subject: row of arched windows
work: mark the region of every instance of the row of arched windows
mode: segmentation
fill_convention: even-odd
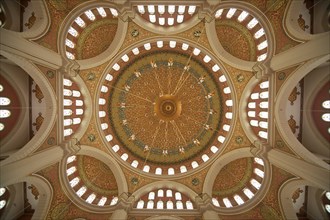
[[[187,20],[189,19],[195,14],[196,10],[196,5],[184,6],[186,5],[138,5],[137,8],[138,13],[146,20],[154,24],[156,24],[162,26],[173,26],[182,23]]]
[[[256,18],[251,14],[246,11],[242,10],[244,11],[234,8],[229,8],[224,9],[220,9],[215,12],[215,18],[218,19],[223,19],[221,18],[230,19],[235,19],[240,23],[245,23],[247,29],[251,32],[254,37],[258,52],[257,61],[262,61],[266,59],[267,57],[267,52],[268,42],[266,38],[265,30],[264,29],[260,23],[257,18]]]
[[[9,106],[9,105],[11,102],[11,100],[7,97],[0,96],[0,119],[1,119],[7,118],[11,116],[11,111],[9,109],[5,109],[5,107]],[[3,131],[5,127],[4,121],[2,120],[1,120],[0,125],[0,131]],[[3,84],[2,86],[0,83],[0,92],[1,94],[4,90]]]
[[[78,88],[72,80],[65,78],[63,80],[63,87],[64,85],[63,94],[63,113],[64,119],[63,123],[64,129],[64,135],[65,139],[69,138],[76,130],[79,125],[80,124],[83,117],[84,111],[84,105],[83,98]]]
[[[137,201],[136,208],[139,209],[194,209],[194,205],[193,204],[186,195],[182,193],[172,189],[157,189],[159,190],[152,191],[142,196],[138,202]]]
[[[253,173],[250,180],[248,185],[244,188],[243,187],[242,191],[235,194],[231,197],[217,198],[219,197],[213,197],[212,200],[213,205],[217,207],[224,207],[229,208],[242,205],[248,201],[248,200],[252,199],[260,188],[262,183],[262,181],[264,178],[264,163],[262,159],[258,158],[254,158],[254,166]]]
[[[114,196],[110,198],[106,196],[100,195],[98,195],[87,188],[81,181],[80,177],[76,175],[73,175],[77,172],[77,168],[75,165],[71,165],[77,160],[77,157],[74,155],[67,158],[67,168],[66,172],[69,182],[70,187],[75,191],[76,195],[85,201],[86,203],[95,205],[99,206],[103,206],[108,205],[112,206],[116,205],[118,201],[118,197]]]
[[[89,24],[96,21],[96,20],[110,16],[116,17],[118,16],[118,12],[116,9],[112,8],[96,7],[98,8],[93,8],[85,11],[84,13],[77,17],[69,28],[68,31],[67,37],[65,41],[66,49],[66,54],[67,58],[72,60],[76,59],[75,55],[73,50],[76,46],[77,39],[83,30]]]
[[[268,124],[269,94],[269,81],[262,81],[254,88],[249,98],[247,109],[247,114],[249,122],[252,127],[254,131],[260,138],[264,139],[268,139]]]

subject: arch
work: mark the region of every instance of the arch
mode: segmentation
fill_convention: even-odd
[[[274,110],[275,122],[278,127],[279,132],[282,137],[287,144],[301,157],[306,160],[314,164],[316,164],[328,170],[330,166],[323,161],[308,150],[300,143],[291,131],[284,113],[286,108],[286,103],[287,97],[291,92],[296,85],[296,82],[298,82],[303,78],[311,71],[318,66],[330,59],[330,54],[324,56],[312,59],[299,67],[294,73],[292,73],[289,79],[285,81],[278,93],[276,99],[275,97]]]
[[[118,194],[119,196],[123,194],[128,192],[128,187],[126,179],[123,172],[118,164],[111,156],[96,148],[85,145],[80,145],[81,148],[77,154],[78,155],[86,155],[94,158],[101,161],[109,167],[114,175],[117,182],[118,188]],[[63,186],[63,190],[71,197],[73,202],[78,206],[84,209],[90,210],[95,212],[106,213],[112,212],[116,209],[116,205],[107,207],[103,206],[98,206],[89,204],[77,197],[76,193],[72,190],[67,178],[66,172],[67,166],[67,157],[64,157],[60,164],[61,175],[60,173],[60,181]]]
[[[234,67],[243,70],[247,71],[251,71],[253,67],[257,62],[246,61],[233,56],[224,49],[218,39],[213,36],[217,36],[215,27],[215,23],[214,18],[210,23],[206,23],[205,27],[208,39],[212,48],[214,48],[215,53],[217,57]],[[268,50],[267,54],[268,54],[267,58],[262,62],[264,63],[269,61],[274,53],[275,44],[274,35],[275,37],[274,31],[270,22],[266,16],[259,9],[252,5],[248,3],[240,1],[233,1],[235,2],[229,1],[231,2],[223,2],[218,5],[214,11],[215,12],[220,8],[228,8],[232,7],[243,8],[247,10],[252,12],[262,26],[269,39],[268,39]]]
[[[78,64],[80,66],[80,70],[92,68],[100,65],[106,62],[109,58],[114,56],[119,50],[124,41],[126,33],[127,32],[128,22],[124,22],[123,20],[118,18],[118,27],[114,38],[110,46],[102,53],[92,58],[81,60],[75,60]],[[65,42],[67,31],[72,23],[74,19],[87,10],[94,7],[110,7],[117,8],[116,4],[105,2],[96,2],[98,1],[92,2],[88,1],[81,4],[71,11],[65,18],[60,27],[58,32],[57,45],[58,50],[62,57],[69,62],[70,60],[66,57]]]
[[[35,136],[23,147],[18,151],[14,153],[8,158],[1,162],[1,166],[9,163],[23,158],[38,149],[48,136],[55,123],[56,114],[57,108],[57,100],[55,99],[56,95],[47,79],[46,79],[44,75],[36,66],[26,59],[2,50],[1,49],[0,54],[12,61],[19,66],[28,73],[39,86],[43,93],[46,104],[50,108],[47,108],[45,114],[43,123],[40,128],[41,132],[37,132]]]
[[[280,201],[280,205],[281,211],[285,219],[291,219],[293,220],[298,219],[293,207],[292,198],[293,193],[297,190],[297,186],[303,185],[310,186],[317,188],[319,187],[310,182],[306,180],[299,179],[295,178],[297,179],[291,179],[285,182],[280,188],[278,194],[278,200]],[[321,199],[318,205],[318,206],[318,207],[321,213],[322,208]],[[322,194],[323,190],[319,192],[320,199]]]
[[[158,216],[152,216],[147,218],[146,220],[161,220],[165,219],[170,220],[184,220],[184,219],[180,217],[168,216],[160,216],[156,215]]]
[[[237,149],[225,154],[220,157],[213,163],[206,176],[205,181],[203,187],[203,192],[211,196],[214,182],[218,174],[224,166],[233,161],[237,159],[248,157],[254,157],[250,151],[250,148],[240,148],[242,149]],[[264,167],[265,177],[259,190],[254,196],[251,200],[249,200],[242,205],[233,207],[229,209],[224,207],[220,207],[216,208],[222,213],[225,214],[234,215],[239,214],[251,209],[257,205],[265,196],[270,186],[272,177],[271,165],[267,162],[268,160],[260,156],[264,161]]]

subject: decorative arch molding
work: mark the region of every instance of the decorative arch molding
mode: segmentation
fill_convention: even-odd
[[[139,189],[132,194],[132,198],[133,196],[136,200],[137,199],[151,191],[152,191],[155,189],[167,188],[171,188],[176,190],[187,195],[194,203],[196,199],[196,197],[199,195],[187,186],[177,182],[164,180],[165,181],[157,181],[144,186]]]
[[[120,167],[118,163],[109,155],[98,149],[97,148],[85,145],[81,145],[80,148],[81,148],[77,153],[77,155],[86,155],[94,158],[101,161],[109,167],[113,173],[117,182],[118,188],[118,195],[126,194],[128,191],[128,187],[126,179],[123,172]],[[75,194],[70,185],[67,179],[66,171],[67,165],[67,157],[72,155],[68,155],[64,157],[60,163],[60,167],[61,173],[59,177],[60,182],[63,187],[63,189],[72,201],[74,203],[79,207],[84,210],[89,212],[102,213],[110,213],[114,212],[117,208],[118,204],[114,206],[98,206],[89,204],[84,201]]]
[[[38,175],[34,174],[31,176],[24,177],[22,181],[31,183],[32,184],[37,188],[39,193],[38,204],[33,215],[32,220],[45,219],[47,215],[48,211],[50,207],[53,196],[53,189],[50,183],[44,178]]]
[[[117,54],[125,38],[122,36],[125,36],[127,31],[128,23],[129,22],[125,22],[118,18],[118,25],[116,33],[114,39],[109,47],[105,51],[98,55],[92,58],[81,60],[75,60],[79,65],[81,70],[86,69],[92,68],[100,65],[104,63]],[[96,7],[110,7],[117,8],[117,5],[105,1],[101,2],[94,0],[86,2],[81,4],[74,9],[66,16],[59,29],[59,34],[57,40],[57,46],[58,50],[61,55],[67,62],[71,61],[66,57],[65,42],[67,31],[74,20],[77,17],[85,11],[91,8]]]
[[[271,58],[274,54],[276,46],[275,43],[275,34],[271,24],[267,17],[260,10],[254,6],[248,3],[240,1],[231,1],[229,2],[221,2],[214,10],[213,15],[219,8],[228,7],[226,8],[232,7],[243,8],[247,10],[252,12],[264,29],[266,34],[268,38],[268,47],[267,58],[261,63],[267,63]],[[224,49],[218,39],[213,36],[217,36],[215,25],[215,20],[213,19],[210,23],[206,23],[205,26],[208,39],[212,48],[213,48],[215,55],[225,62],[236,68],[247,71],[252,71],[253,67],[259,62],[246,61],[233,56]]]
[[[299,6],[300,8],[301,2],[297,1],[290,1],[285,10],[283,22],[283,27],[288,36],[291,36],[294,40],[302,42],[312,40],[319,37],[319,36],[323,34],[324,33],[318,34],[310,34],[302,30],[299,26],[297,21],[296,20],[299,16],[299,11],[297,10],[297,6]]]
[[[213,61],[223,66],[223,62],[212,52],[204,46],[197,43],[181,37],[149,37],[151,38],[146,38],[132,45],[124,50],[120,51],[108,64],[104,71],[97,87],[97,91],[101,91],[102,83],[105,79],[107,75],[119,59],[133,49],[142,45],[146,43],[150,43],[158,41],[167,41],[174,40],[180,43],[189,43],[189,46],[193,47],[198,48],[204,53],[210,56]],[[235,107],[232,107],[232,111],[233,117],[231,120],[230,125],[231,127],[222,146],[219,150],[214,157],[212,157],[205,163],[200,164],[197,168],[192,169],[187,172],[174,175],[163,175],[162,178],[172,180],[196,173],[206,166],[208,166],[219,157],[220,153],[225,149],[225,147],[229,142],[233,134],[234,129],[233,127],[238,119]],[[230,75],[225,68],[222,68],[221,71],[226,76],[227,82],[231,90],[231,98],[233,102],[233,106],[238,105],[237,94]],[[109,154],[113,155],[113,156],[118,162],[134,172],[136,172],[136,169],[133,169],[129,164],[125,162],[110,148],[114,147],[106,140],[105,136],[102,136],[103,143],[107,146]],[[95,104],[95,109],[94,113],[97,119],[97,128],[100,133],[103,133],[101,126],[101,122],[98,113],[100,109],[96,102]],[[146,176],[158,179],[159,175],[143,172],[137,171],[142,176]],[[100,92],[96,92],[95,100],[99,100],[100,96]]]
[[[287,181],[283,184],[279,190],[278,195],[278,200],[280,201],[280,205],[281,211],[285,219],[290,219],[294,220],[298,219],[296,214],[294,210],[292,199],[292,195],[297,188],[299,186],[304,185],[313,187],[317,188],[319,187],[310,182],[306,180],[298,179],[292,179]],[[316,196],[320,196],[318,197],[321,198],[322,194],[325,191],[319,189]],[[321,212],[322,208],[321,205],[322,207],[321,200],[317,206]]]
[[[329,169],[330,165],[329,165],[316,156],[304,147],[297,139],[291,131],[289,126],[287,122],[287,119],[284,113],[286,108],[287,97],[294,88],[298,82],[306,76],[310,72],[315,68],[322,64],[326,62],[330,59],[330,54],[312,59],[299,67],[290,77],[290,78],[285,81],[278,93],[275,99],[274,108],[274,112],[275,122],[278,127],[279,132],[282,137],[287,144],[301,157],[309,162],[317,165],[326,169]]]
[[[264,170],[265,176],[259,190],[252,199],[248,201],[243,205],[229,208],[222,207],[216,208],[212,208],[216,211],[222,214],[230,215],[234,215],[242,213],[247,211],[253,208],[257,205],[262,201],[269,189],[272,179],[272,173],[271,166],[267,159],[261,156],[258,157],[264,160]],[[212,195],[212,191],[214,182],[218,174],[224,166],[233,161],[241,158],[250,157],[256,157],[251,153],[250,148],[240,148],[242,149],[237,149],[230,152],[222,156],[216,161],[212,165],[210,169],[205,178],[205,181],[203,187],[203,193],[206,193],[208,195]]]
[[[12,61],[20,67],[27,72],[40,88],[43,93],[45,100],[47,108],[45,112],[44,119],[43,123],[39,130],[44,132],[37,132],[35,136],[23,147],[21,149],[14,153],[8,158],[0,162],[1,165],[5,165],[15,161],[23,158],[37,150],[45,140],[48,136],[55,123],[57,107],[56,95],[51,86],[49,82],[45,77],[43,73],[32,63],[24,58],[18,56],[5,51],[0,51],[0,54]]]
[[[51,20],[47,5],[45,1],[45,0],[39,1],[41,0],[32,0],[32,4],[34,5],[33,10],[36,15],[36,21],[32,27],[31,29],[19,33],[22,37],[28,39],[32,40],[36,40],[41,37],[45,35],[48,31],[50,27],[51,23],[50,20]]]
[[[36,16],[36,20],[33,26],[29,29],[23,32],[17,32],[21,37],[32,40],[35,40],[45,35],[48,31],[51,23],[50,20],[50,14],[49,14],[47,5],[45,1],[45,0],[39,1],[41,0],[33,0],[28,4],[33,4],[33,9],[32,9]],[[11,16],[9,12],[7,12],[7,17],[5,18],[10,20],[5,22],[5,27],[7,22],[12,23],[12,19],[13,20],[17,18]],[[7,8],[5,0],[3,3],[5,6],[5,8]]]

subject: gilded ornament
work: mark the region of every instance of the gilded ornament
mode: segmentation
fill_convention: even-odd
[[[133,37],[137,37],[139,35],[139,31],[136,29],[134,29],[131,33],[132,38]]]
[[[87,74],[87,80],[92,81],[96,78],[95,74],[91,72]]]
[[[51,79],[54,78],[54,74],[55,75],[53,71],[49,70],[46,72],[47,77]]]
[[[36,20],[35,14],[33,11],[30,17],[29,16],[28,22],[24,24],[29,30],[34,24]]]
[[[299,127],[298,125],[297,127],[297,124],[293,117],[293,115],[290,115],[290,119],[288,120],[288,124],[291,130],[294,134],[296,133],[296,129],[300,128]]]
[[[38,199],[39,193],[36,187],[32,184],[30,185],[32,186],[28,186],[28,189],[30,189],[32,194],[33,194],[33,195],[36,201]]]
[[[284,72],[280,72],[278,75],[278,79],[280,80],[284,80],[286,78],[286,74]]]
[[[299,18],[297,20],[299,27],[304,31],[310,27],[304,23],[306,23],[304,19],[302,18],[302,14],[299,14]]]
[[[292,196],[292,199],[293,203],[296,203],[296,201],[300,196],[300,194],[304,192],[302,189],[298,188],[297,191],[296,189]]]
[[[89,137],[88,138],[90,142],[94,142],[96,138],[95,135],[91,134],[87,136]]]
[[[134,177],[131,179],[131,183],[134,185],[137,185],[139,181],[138,178]]]
[[[43,113],[39,112],[38,117],[37,116],[36,121],[31,125],[36,126],[36,127],[37,132],[40,128],[44,120],[43,116],[42,118],[42,114]]]
[[[276,146],[276,147],[280,148],[284,147],[284,142],[281,140],[276,140],[275,144]]]
[[[54,137],[50,137],[49,139],[48,137],[47,144],[50,145],[54,145],[55,143],[55,138]]]
[[[192,178],[192,185],[196,186],[199,185],[200,182],[198,178],[194,178],[193,180]]]
[[[197,31],[193,31],[195,32],[193,33],[195,37],[200,37],[202,33],[200,30],[195,30]]]
[[[291,105],[295,104],[294,103],[294,101],[296,101],[298,95],[302,94],[299,92],[298,91],[297,87],[295,87],[290,94],[288,98],[288,100],[289,100]]]
[[[242,144],[243,140],[243,137],[239,136],[238,135],[235,139],[235,142],[238,144]]]
[[[35,97],[37,98],[39,103],[41,103],[43,98],[44,98],[44,96],[39,86],[36,84],[35,87],[36,88],[31,91],[34,93],[35,93]]]
[[[239,83],[243,82],[244,80],[244,76],[241,74],[239,74],[239,76],[238,74],[236,78]]]

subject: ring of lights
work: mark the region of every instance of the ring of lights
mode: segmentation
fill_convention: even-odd
[[[166,40],[154,40],[140,45],[132,49],[125,54],[123,52],[111,65],[104,73],[104,80],[100,86],[99,103],[99,109],[100,126],[103,131],[105,138],[104,140],[109,147],[110,152],[117,154],[116,158],[120,159],[126,166],[139,169],[146,173],[160,175],[173,175],[185,173],[189,170],[195,169],[208,160],[219,151],[220,147],[224,142],[231,129],[230,128],[231,120],[233,117],[232,109],[233,101],[230,87],[224,74],[220,70],[220,66],[208,55],[200,49],[191,45],[174,40],[170,39]],[[219,91],[209,90],[200,88],[200,92],[204,92],[202,96],[204,101],[209,99],[217,101],[219,107],[221,104],[221,111],[223,116],[221,122],[218,126],[211,126],[204,123],[202,127],[204,131],[212,131],[208,136],[213,136],[217,135],[218,138],[211,137],[202,143],[207,147],[194,152],[192,156],[186,156],[187,148],[180,148],[184,146],[175,145],[176,149],[162,149],[160,148],[156,150],[149,146],[141,145],[137,141],[138,148],[128,148],[125,144],[137,140],[138,134],[127,132],[120,140],[113,125],[120,126],[123,132],[126,125],[131,123],[123,118],[119,120],[111,116],[109,109],[117,114],[122,114],[117,109],[128,109],[128,102],[124,101],[124,96],[152,103],[156,103],[141,95],[141,89],[140,93],[130,93],[136,89],[134,84],[124,83],[133,81],[148,76],[141,71],[144,67],[147,71],[158,70],[163,71],[170,67],[177,68],[179,80],[188,60],[190,52],[192,56],[191,62],[198,66],[211,74],[206,77],[199,75],[190,78],[198,85],[208,81],[209,85],[217,86],[223,92],[220,99]],[[170,59],[175,51],[177,59],[184,59],[181,63]],[[167,52],[167,56],[163,60],[157,59],[165,54],[160,54],[160,49]],[[200,144],[200,140],[190,140],[190,146]],[[212,110],[208,112],[208,117],[213,114],[217,115],[221,112],[217,112]],[[156,74],[148,74],[153,78],[157,88]],[[155,114],[153,105],[149,105],[149,110]],[[137,69],[136,63],[141,63],[141,69]],[[194,72],[194,68],[192,64],[188,71]],[[165,92],[157,97],[164,95],[172,95]],[[143,126],[140,129],[145,131],[147,125]],[[180,159],[180,155],[186,157],[186,160]],[[118,77],[125,79],[118,82]],[[215,121],[220,121],[221,116],[216,116],[219,118]],[[218,82],[214,81],[214,78],[219,78]],[[157,123],[165,123],[158,119]],[[156,59],[152,60],[150,53]],[[176,100],[171,98],[171,102],[176,102]],[[110,118],[116,120],[116,122],[111,121]],[[120,142],[125,138],[125,143]],[[157,157],[161,159],[161,161],[157,161]],[[177,156],[169,159],[172,155]],[[139,59],[140,56],[146,59]],[[120,66],[124,66],[122,71]],[[184,107],[181,112],[185,112]],[[187,100],[179,100],[183,102]],[[151,155],[154,154],[154,159]]]

